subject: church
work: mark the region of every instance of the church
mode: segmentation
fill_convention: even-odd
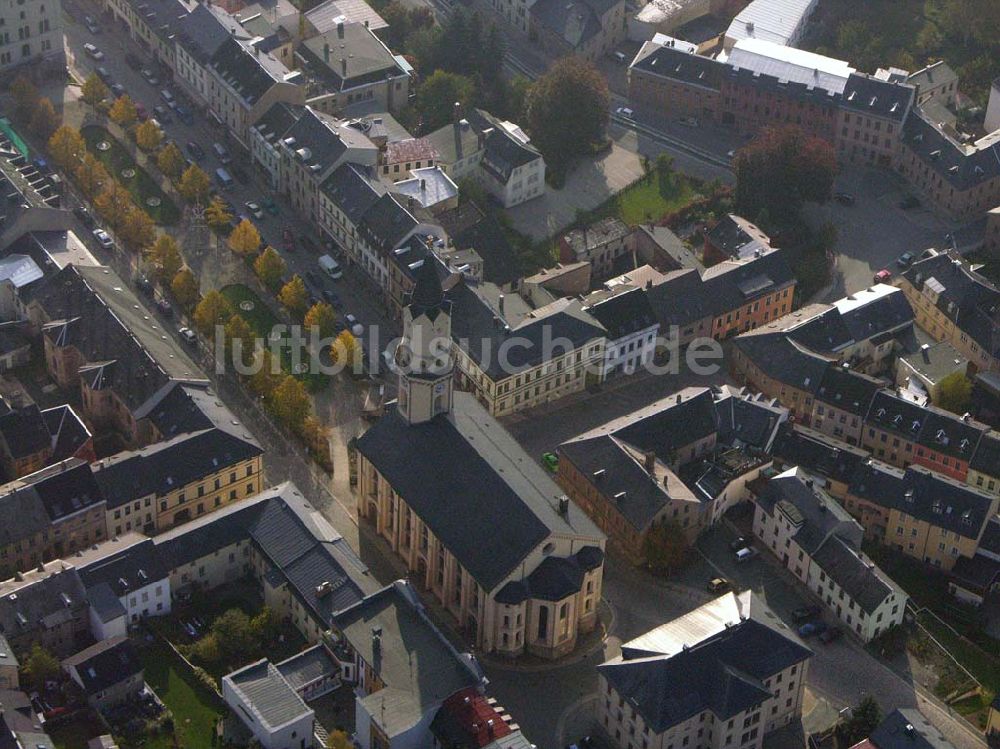
[[[397,398],[369,430],[356,440],[358,510],[361,521],[370,524],[406,563],[412,580],[448,610],[476,649],[512,658],[526,653],[554,660],[574,650],[579,635],[596,627],[601,594],[605,537],[584,512],[565,496],[549,475],[469,393],[454,390],[451,351],[451,307],[432,259],[427,259],[417,271],[415,286],[403,315],[404,331],[395,355],[400,377]]]

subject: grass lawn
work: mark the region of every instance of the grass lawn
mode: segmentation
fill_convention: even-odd
[[[81,133],[85,140],[88,149],[105,167],[115,177],[127,188],[137,205],[144,209],[157,224],[166,225],[176,224],[180,217],[178,208],[145,171],[139,167],[121,144],[102,127],[93,125],[82,128]],[[124,179],[121,174],[124,169],[134,169],[137,175],[131,179]],[[160,199],[160,205],[155,207],[148,206],[145,201],[151,196]],[[107,151],[98,151],[97,144],[104,141],[111,145]]]
[[[618,194],[614,201],[617,210],[613,213],[631,226],[658,219],[665,214],[674,212],[688,205],[693,199],[700,197],[688,180],[673,172],[663,180],[655,172]]]
[[[218,698],[187,673],[184,665],[167,645],[158,640],[152,643],[144,643],[140,650],[146,682],[173,714],[176,735],[181,745],[188,749],[211,749],[215,722],[223,714]]]

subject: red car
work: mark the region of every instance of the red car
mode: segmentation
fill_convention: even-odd
[[[148,118],[148,113],[143,104],[137,102],[135,105],[136,112],[138,120],[142,122],[146,121]]]
[[[884,283],[890,280],[893,274],[887,269],[883,269],[874,274],[874,283]]]

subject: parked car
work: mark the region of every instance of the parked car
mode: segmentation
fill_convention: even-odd
[[[160,105],[153,106],[154,117],[162,124],[170,124],[173,120],[168,109]]]
[[[828,627],[827,623],[817,620],[815,621],[807,622],[798,628],[798,633],[801,637],[806,638],[816,635],[822,634]]]
[[[246,201],[244,204],[250,215],[257,219],[263,219],[264,213],[260,205],[254,201]]]
[[[136,285],[145,296],[152,298],[154,294],[154,287],[151,281],[145,276],[138,276],[135,281]]]
[[[169,301],[161,298],[156,304],[158,311],[166,317],[173,317],[173,309]]]
[[[84,24],[90,33],[95,34],[99,34],[101,30],[95,19],[88,15],[84,15]]]
[[[839,203],[846,206],[852,206],[855,202],[855,198],[852,194],[844,192],[838,192],[834,194],[834,199]]]
[[[151,68],[145,68],[140,71],[142,76],[151,86],[155,86],[159,84],[159,79]]]
[[[906,251],[899,256],[896,261],[897,265],[902,268],[906,268],[913,264],[915,258],[912,252]]]
[[[729,549],[734,552],[746,547],[750,546],[751,540],[745,537],[741,536],[729,543]]]
[[[724,578],[714,578],[707,583],[707,590],[712,593],[720,593],[729,589],[730,585],[728,581]]]
[[[109,88],[112,93],[117,99],[126,94],[126,88],[120,83],[116,82],[111,84]]]
[[[135,55],[131,53],[126,53],[125,58],[126,65],[133,70],[138,70],[141,68],[142,64],[141,60]]]
[[[751,560],[759,554],[758,550],[752,547],[748,547],[738,550],[735,554],[736,561],[739,563],[747,562]]]
[[[363,326],[352,313],[345,314],[344,320],[348,328],[354,336],[359,337],[363,334],[364,330]]]
[[[873,279],[875,283],[884,283],[891,279],[892,273],[887,269],[883,269],[874,274]]]
[[[206,156],[204,149],[195,141],[188,141],[186,145],[186,149],[191,158],[197,162],[201,162]]]
[[[197,336],[194,331],[187,327],[181,327],[178,331],[178,333],[184,342],[190,345],[195,345],[197,342]]]
[[[830,627],[819,633],[819,639],[823,644],[828,644],[838,639],[843,636],[843,631],[838,627]]]
[[[242,167],[236,164],[231,164],[229,167],[233,175],[241,184],[245,185],[249,183],[250,179],[249,177]]]
[[[104,59],[104,53],[91,43],[85,43],[83,46],[85,53],[95,61],[100,61]]]
[[[99,66],[94,70],[99,79],[107,85],[110,86],[113,82],[113,77],[109,70],[103,66]]]
[[[793,621],[797,624],[801,624],[811,620],[818,616],[822,611],[819,605],[807,605],[794,609],[791,614]]]
[[[269,198],[264,201],[264,207],[267,212],[274,216],[279,216],[280,210],[278,206],[274,200]]]
[[[95,228],[92,233],[102,248],[106,249],[110,249],[114,248],[114,242],[110,235],[103,229]]]
[[[628,119],[632,119],[634,115],[634,111],[628,107],[617,107],[616,114],[624,118]]]
[[[148,120],[149,116],[148,112],[143,104],[135,101],[135,106],[137,117],[137,119],[141,122]]]
[[[340,309],[342,307],[342,303],[334,291],[324,288],[321,293],[324,299],[332,306],[336,309]]]
[[[179,120],[189,126],[194,124],[194,118],[192,112],[186,107],[181,105],[177,105],[174,110]]]
[[[164,102],[172,109],[177,105],[176,100],[172,92],[168,89],[164,89],[160,91],[160,95]]]
[[[542,456],[542,461],[547,469],[554,473],[558,470],[559,460],[558,456],[551,452],[545,452]]]
[[[305,234],[300,234],[299,239],[300,243],[307,249],[313,251],[318,251],[318,247],[311,237]]]
[[[73,209],[74,214],[86,228],[93,229],[95,225],[95,221],[92,215],[85,206],[79,206]]]

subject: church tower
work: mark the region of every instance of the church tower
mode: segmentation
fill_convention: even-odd
[[[416,272],[415,286],[403,315],[403,335],[396,352],[396,363],[399,370],[399,382],[397,410],[408,423],[417,424],[429,421],[439,414],[446,413],[451,409],[453,387],[451,349],[451,303],[445,300],[434,257],[429,254]]]

